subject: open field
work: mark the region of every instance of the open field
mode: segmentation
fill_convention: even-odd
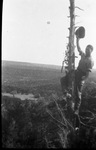
[[[17,92],[21,92],[25,93],[36,92],[37,89],[37,94],[41,91],[45,92],[49,90],[57,90],[55,91],[62,93],[60,92],[61,90],[60,83],[60,79],[64,74],[60,72],[61,66],[43,65],[38,64],[24,63],[19,62],[3,61],[2,64],[2,88],[3,92],[12,92],[12,90],[17,90]],[[90,72],[90,76],[88,80],[88,81],[92,81],[92,82],[96,83],[96,70],[93,70],[91,74]]]
[[[96,76],[96,70],[93,70],[85,84],[83,92],[83,96],[80,115],[81,115],[81,120],[85,125],[81,124],[80,131],[79,135],[76,135],[72,126],[72,113],[70,109],[66,108],[66,103],[63,97],[60,85],[60,78],[64,75],[60,73],[61,66],[46,65],[26,63],[15,62],[3,61],[2,64],[2,101],[1,105],[2,111],[2,144],[4,148],[69,148],[76,148],[80,147],[87,148],[96,148],[96,140],[95,142],[96,134]],[[69,121],[70,125],[66,122]]]
[[[20,89],[21,90],[25,89],[25,91],[30,90],[38,87],[45,86],[50,86],[60,84],[59,82],[61,75],[60,71],[60,67],[56,66],[52,66],[48,67],[47,65],[43,65],[29,64],[25,63],[28,65],[26,65],[22,63],[18,63],[8,62],[5,61],[1,64],[3,65],[2,70],[2,83],[4,88],[3,89],[9,86],[10,87],[14,88],[18,90]]]

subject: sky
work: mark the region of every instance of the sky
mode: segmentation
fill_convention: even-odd
[[[4,0],[3,2],[2,23],[2,60],[7,60],[16,61],[27,62],[45,64],[61,65],[65,55],[65,52],[68,41],[69,32],[68,28],[70,25],[70,19],[66,16],[69,16],[69,4],[70,6],[69,0]],[[80,40],[80,45],[82,50],[84,51],[86,46],[89,44],[93,44],[94,50],[92,55],[95,63],[94,68],[96,68],[96,34],[96,0],[75,0],[75,6],[77,6],[84,10],[82,11],[79,9],[75,8],[75,15],[76,15],[80,16],[75,18],[75,22],[76,26],[84,26],[85,28],[85,36],[84,38]],[[80,56],[79,56],[76,48],[75,47],[75,52],[78,57],[77,59],[76,57],[76,64],[77,66],[80,59]],[[76,38],[75,41],[73,42],[76,42]]]

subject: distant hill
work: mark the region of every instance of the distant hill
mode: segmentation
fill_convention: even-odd
[[[2,61],[2,87],[3,91],[13,91],[15,88],[15,90],[20,92],[23,91],[23,92],[25,91],[29,92],[29,91],[33,92],[33,90],[36,90],[37,92],[37,86],[39,90],[44,91],[50,89],[48,90],[52,90],[54,89],[61,92],[60,79],[63,75],[64,77],[64,73],[65,72],[61,73],[61,66],[50,65],[38,64],[21,62],[9,61]],[[92,73],[90,73],[90,77],[89,77],[88,81],[91,81],[96,82],[96,70],[92,70]]]
[[[24,67],[22,68],[26,67],[31,69],[31,68],[35,69],[39,68],[37,69],[59,69],[60,71],[61,67],[62,66],[54,65],[43,64],[33,63],[23,62],[13,61],[9,61],[3,60],[2,63],[2,67],[7,66],[11,66],[12,68],[12,66],[17,68],[18,67]]]
[[[23,62],[7,61],[2,61],[2,82],[3,80],[2,84],[5,85],[9,85],[16,86],[18,83],[18,86],[34,85],[38,86],[36,85],[50,84],[60,82],[60,77],[62,76],[61,72],[61,68],[60,66],[50,65],[41,64],[29,63]]]

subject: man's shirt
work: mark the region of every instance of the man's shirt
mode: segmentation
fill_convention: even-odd
[[[86,57],[85,53],[81,51],[80,53],[81,57],[81,60],[79,61],[78,70],[79,70],[85,73],[88,71],[92,71],[91,70],[94,65],[94,60],[93,62],[91,55],[90,57]]]

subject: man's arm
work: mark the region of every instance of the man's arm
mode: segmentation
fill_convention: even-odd
[[[83,53],[83,52],[80,47],[79,42],[80,39],[77,37],[76,42],[78,51],[81,56]]]
[[[88,78],[89,74],[90,71],[87,71],[85,76],[82,77],[82,80],[86,80]]]

